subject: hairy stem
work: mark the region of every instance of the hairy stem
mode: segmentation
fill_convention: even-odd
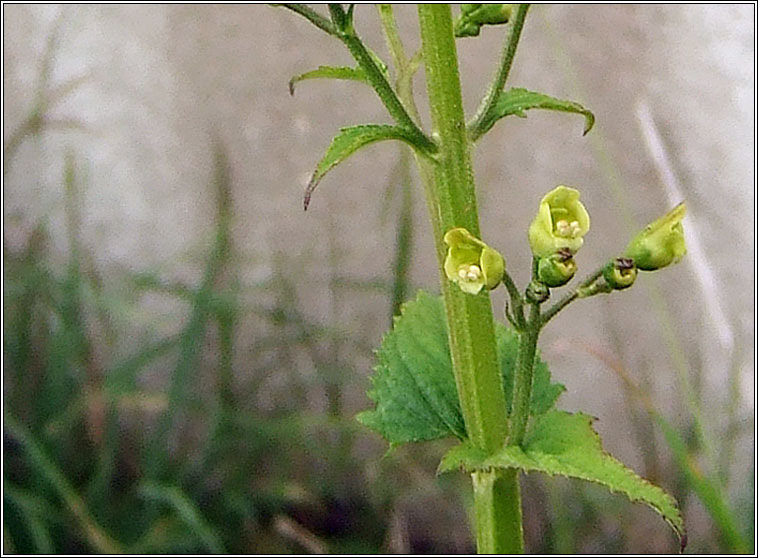
[[[508,445],[520,445],[523,440],[528,422],[530,406],[534,365],[538,335],[541,327],[540,310],[540,305],[536,303],[531,303],[530,315],[525,329],[520,332],[520,339],[515,372],[513,400],[510,429],[510,435],[508,441]]]
[[[524,329],[526,326],[523,309],[523,299],[518,288],[510,275],[505,271],[504,273],[503,282],[509,294],[513,311],[513,315],[515,319],[515,323],[520,330]]]
[[[441,4],[422,4],[418,8],[428,93],[434,129],[439,138],[439,150],[436,162],[421,162],[421,175],[425,182],[435,238],[450,340],[450,347],[457,388],[468,436],[473,443],[489,452],[499,449],[506,439],[507,431],[505,398],[499,368],[491,304],[487,291],[475,296],[464,293],[445,277],[443,267],[445,248],[442,238],[445,231],[455,227],[466,227],[473,235],[479,235],[479,226],[469,142],[463,113],[456,47],[450,6]],[[505,473],[472,474],[477,525],[477,548],[482,553],[508,553],[523,550],[518,473]]]

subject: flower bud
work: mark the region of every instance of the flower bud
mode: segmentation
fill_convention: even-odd
[[[525,294],[526,296],[526,300],[531,303],[536,303],[540,304],[548,300],[550,293],[549,288],[541,282],[532,280],[527,287]]]
[[[540,281],[549,287],[559,287],[564,285],[572,279],[578,269],[570,249],[564,248],[553,254],[539,260],[538,267],[538,277]]]
[[[624,256],[632,258],[639,269],[645,271],[653,271],[678,262],[686,253],[686,249],[683,230],[681,222],[685,215],[686,209],[685,203],[682,202],[666,214],[647,226],[633,238],[627,247]]]
[[[630,258],[623,258],[617,258],[609,262],[603,269],[603,276],[608,285],[617,290],[622,290],[631,286],[635,281],[637,274],[637,269],[634,260]]]
[[[455,23],[455,35],[458,37],[479,36],[481,25],[494,25],[507,23],[512,15],[512,6],[509,4],[462,4],[460,17]]]
[[[498,286],[504,276],[505,262],[501,254],[475,237],[464,228],[455,228],[450,230],[444,235],[444,242],[449,246],[448,251],[444,264],[444,268],[447,278],[457,284],[465,292],[469,294],[477,294],[484,288],[493,289]]]
[[[575,189],[560,185],[543,197],[541,201],[538,213],[529,227],[529,241],[533,254],[539,258],[545,258],[564,248],[569,250],[574,254],[580,249],[583,243],[583,237],[588,231],[590,227],[590,221],[589,216],[584,206],[579,200],[580,193]]]

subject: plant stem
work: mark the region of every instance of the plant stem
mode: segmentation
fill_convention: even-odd
[[[523,310],[523,299],[518,288],[510,275],[505,271],[504,273],[503,282],[509,294],[512,306],[516,324],[519,329],[524,329],[526,326]]]
[[[328,6],[335,22],[331,22],[310,8],[302,4],[281,4],[281,6],[291,10],[306,18],[319,28],[342,41],[365,74],[367,79],[396,123],[407,130],[412,136],[414,144],[423,150],[433,152],[437,149],[435,144],[416,124],[379,68],[368,50],[356,33],[351,20],[338,3]],[[343,27],[338,27],[337,23],[343,24]]]
[[[442,238],[445,231],[455,227],[465,227],[474,235],[480,235],[470,152],[471,145],[467,136],[462,104],[457,55],[450,6],[441,4],[418,5],[419,19],[426,74],[427,87],[434,129],[439,138],[439,151],[436,163],[421,161],[421,176],[425,182],[435,238],[450,341],[450,347],[457,388],[468,436],[474,444],[489,452],[499,449],[506,439],[507,430],[505,398],[499,369],[491,304],[487,291],[475,296],[465,294],[446,278],[443,268],[445,248]],[[479,552],[496,553],[519,552],[523,550],[518,473],[505,471],[473,475],[475,508],[477,521],[477,545]]]
[[[472,477],[474,487],[477,551],[481,554],[519,554],[524,552],[521,501],[519,481],[519,471],[514,469],[473,472]]]
[[[418,67],[420,61],[418,53],[409,59],[406,54],[397,26],[392,4],[379,4],[377,7],[388,48],[393,60],[395,71],[395,87],[400,100],[416,123],[420,125],[420,119],[413,94],[413,76]]]
[[[309,7],[304,4],[282,4],[280,5],[306,18],[317,27],[329,34],[334,36],[338,36],[336,27],[327,19]]]
[[[476,236],[480,234],[470,154],[470,145],[465,133],[459,76],[450,8],[444,5],[419,5],[421,33],[427,76],[427,85],[434,127],[439,137],[439,160],[434,166],[436,201],[442,232],[454,227],[465,227]],[[505,439],[504,413],[505,401],[498,369],[493,317],[488,293],[475,296],[465,294],[446,278],[442,265],[446,251],[442,239],[437,238],[441,277],[451,339],[451,349],[468,435],[475,444],[485,449],[494,450],[501,447]]]
[[[497,72],[468,127],[471,141],[475,141],[487,131],[486,127],[487,117],[492,110],[504,87],[513,62],[523,26],[530,4],[519,4],[516,9],[516,14],[508,25],[508,31],[505,39],[502,58]]]
[[[565,296],[542,314],[541,325],[545,325],[548,321],[569,304],[578,298],[580,298],[581,291],[587,289],[602,275],[603,270],[602,266],[590,275],[573,291]]]
[[[530,315],[525,329],[520,332],[520,339],[515,372],[513,400],[510,429],[510,436],[508,440],[508,445],[521,445],[525,434],[529,416],[534,364],[538,336],[541,328],[540,307],[539,303],[531,303]]]

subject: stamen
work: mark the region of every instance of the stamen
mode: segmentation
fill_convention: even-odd
[[[571,227],[566,220],[560,220],[555,224],[556,231],[560,237],[569,237],[571,234]]]
[[[481,275],[481,270],[478,266],[474,265],[470,265],[466,277],[470,281],[476,281],[480,279]]]
[[[462,279],[466,279],[467,277],[467,273],[468,273],[465,267],[461,267],[458,272],[459,277]]]

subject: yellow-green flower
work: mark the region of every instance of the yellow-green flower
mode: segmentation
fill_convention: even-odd
[[[583,204],[579,200],[580,192],[567,186],[559,185],[542,198],[538,213],[529,227],[529,241],[533,254],[539,258],[548,257],[562,249],[567,249],[575,254],[583,244],[583,237],[590,229],[590,218]]]
[[[541,258],[538,265],[538,277],[540,281],[549,287],[559,287],[564,285],[572,279],[578,269],[573,257],[572,253],[569,249],[565,248],[547,257]]]
[[[666,214],[647,226],[631,240],[625,251],[625,256],[633,259],[638,269],[646,271],[653,271],[680,261],[686,253],[686,249],[683,228],[681,222],[686,214],[686,207],[684,201]]]
[[[456,283],[465,292],[469,294],[478,294],[485,286],[489,289],[493,289],[498,286],[504,274],[505,262],[501,254],[475,237],[464,228],[455,228],[448,231],[444,237],[444,241],[449,247],[444,264],[444,268],[447,278]]]

